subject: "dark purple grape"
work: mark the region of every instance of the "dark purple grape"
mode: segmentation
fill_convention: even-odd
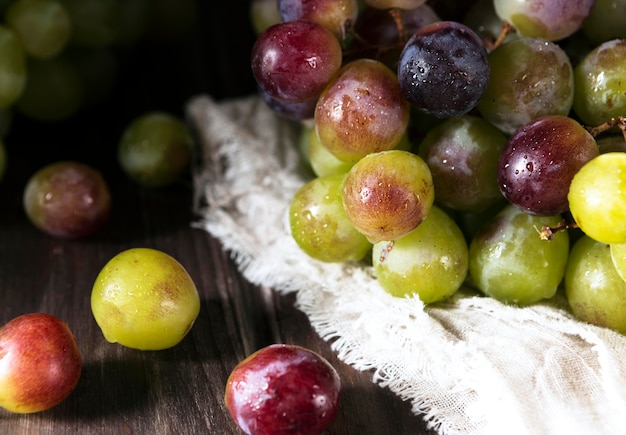
[[[568,191],[573,177],[583,165],[599,154],[598,147],[592,135],[574,119],[559,115],[551,115],[539,118],[519,128],[509,139],[499,158],[498,181],[501,192],[509,202],[528,214],[544,216],[556,215],[569,210]]]
[[[303,19],[275,24],[259,35],[252,49],[251,62],[253,75],[261,89],[274,99],[290,102],[301,102],[317,98],[341,65],[342,61],[342,50],[338,40],[330,31],[321,25]]]
[[[447,118],[467,113],[476,106],[486,89],[490,74],[487,52],[479,36],[468,27],[460,23],[451,21],[441,21],[424,26],[415,33],[406,44],[399,59],[397,73],[402,91],[406,99],[419,110],[439,118]]]

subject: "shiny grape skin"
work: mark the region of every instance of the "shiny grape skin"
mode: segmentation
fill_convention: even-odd
[[[511,134],[519,127],[539,117],[549,115],[568,115],[574,99],[574,72],[568,56],[557,44],[539,38],[519,37],[499,46],[489,53],[489,59],[491,71],[491,79],[483,96],[476,107],[484,118],[507,134]]]
[[[272,98],[289,102],[302,102],[317,98],[341,66],[342,60],[342,49],[337,38],[326,28],[316,23],[304,20],[296,20],[276,24],[268,28],[258,36],[253,46],[251,56],[251,65],[253,74],[258,86]]]
[[[614,39],[605,42],[594,48],[576,67],[574,71],[575,89],[573,108],[578,117],[586,124],[593,127],[608,121],[614,117],[626,115],[626,39]]]
[[[567,198],[570,184],[574,176],[583,165],[598,155],[599,151],[594,137],[575,120],[564,116],[554,115],[539,118],[518,129],[509,139],[499,158],[498,184],[502,193],[508,201],[526,213],[543,216],[555,215],[568,211],[569,203]]]
[[[395,73],[381,62],[371,59],[359,59],[345,64],[319,98],[314,115],[315,125],[322,144],[340,160],[356,162],[366,155],[371,153],[395,148],[403,138],[409,121],[410,110],[408,102],[403,98]]]
[[[358,11],[358,4],[357,0],[278,0],[278,6],[280,15],[283,21],[291,21],[301,19],[309,20],[315,22],[324,26],[340,39],[344,39],[346,35],[346,29],[357,21]]]
[[[580,29],[584,20],[589,14],[596,0],[553,0],[549,1],[541,0],[494,0],[494,7],[497,14],[502,20],[511,23],[520,35],[541,38],[551,41],[559,41],[573,34]]]
[[[467,113],[476,106],[487,86],[490,74],[487,52],[480,37],[468,27],[458,22],[442,21],[422,27],[409,39],[402,52],[398,63],[397,74],[402,91],[406,99],[419,110],[439,118],[447,118]]]

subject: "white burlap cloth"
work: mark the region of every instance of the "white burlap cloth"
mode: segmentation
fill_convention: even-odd
[[[528,308],[514,308],[463,289],[447,302],[425,307],[417,298],[394,298],[383,291],[367,266],[320,263],[301,252],[289,234],[287,211],[294,192],[308,179],[300,169],[295,134],[290,124],[279,119],[255,96],[218,103],[207,96],[197,96],[187,104],[188,119],[198,132],[201,153],[194,171],[196,212],[201,216],[195,224],[219,239],[236,260],[248,281],[283,292],[296,292],[298,308],[304,312],[319,335],[330,342],[339,358],[357,369],[373,371],[373,381],[411,402],[414,413],[422,415],[440,434],[626,434],[626,336],[576,321],[568,312],[562,297]]]

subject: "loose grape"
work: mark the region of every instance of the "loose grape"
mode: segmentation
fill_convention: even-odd
[[[626,153],[620,152],[610,152],[602,154],[585,164],[574,176],[569,189],[568,197],[571,213],[575,221],[582,231],[595,240],[608,244],[619,243],[626,243],[626,190],[622,186],[626,186]]]
[[[43,60],[31,59],[28,64],[28,80],[25,88],[17,104],[17,110],[29,117],[40,121],[55,122],[65,120],[76,114],[82,106],[85,90],[81,77],[75,65],[66,58],[57,56],[51,59]]]
[[[141,350],[163,350],[177,345],[191,329],[200,311],[200,299],[194,282],[184,267],[174,258],[164,252],[149,248],[132,248],[119,253],[109,260],[99,273],[94,283],[91,295],[91,306],[94,317],[106,340],[110,342]]]
[[[596,126],[616,117],[626,115],[626,61],[626,39],[615,39],[603,43],[591,51],[576,67],[574,71],[575,76],[575,89],[573,109],[583,122],[591,126]]]
[[[342,161],[355,162],[370,153],[393,149],[399,144],[405,134],[409,119],[409,103],[402,97],[396,76],[389,68],[379,61],[368,59],[359,59],[346,64],[338,73],[320,97],[315,110],[315,126],[321,142],[332,154]]]
[[[567,299],[574,315],[582,321],[613,329],[626,335],[626,282],[619,276],[612,261],[609,246],[604,243],[596,241],[589,237],[583,236],[574,244],[569,257],[564,282],[565,291]]]
[[[33,174],[28,180],[23,193],[23,206],[27,216],[34,225],[46,233],[56,237],[67,238],[79,238],[95,233],[108,221],[111,210],[111,195],[107,184],[100,172],[89,166],[78,162],[64,161],[50,164],[45,166]]]
[[[258,36],[252,49],[251,60],[252,72],[260,88],[272,98],[289,102],[301,102],[317,98],[341,66],[342,52],[338,39],[327,29],[319,24],[304,20],[296,20],[277,24],[270,27]]]
[[[418,156],[410,152],[401,150],[390,150],[367,155],[351,168],[344,181],[342,196],[345,209],[348,217],[355,227],[373,243],[396,240],[414,230],[426,217],[434,201],[434,189],[431,173],[426,163]]]
[[[539,217],[527,214],[512,205],[507,205],[496,217],[478,230],[470,244],[469,251],[469,271],[472,281],[476,287],[487,295],[503,302],[522,306],[532,304],[554,296],[564,275],[568,256],[569,244],[568,232],[563,231],[557,232],[552,240],[542,240],[537,231],[545,225],[552,227],[558,224],[561,220],[560,216]]]
[[[541,116],[554,115],[568,115],[574,99],[574,73],[568,56],[558,45],[539,38],[522,37],[514,39],[499,46],[489,53],[489,59],[491,78],[484,94],[476,107],[485,119],[507,134],[511,134],[518,128]]]
[[[502,193],[507,200],[527,213],[546,216],[555,215],[565,212],[569,209],[568,194],[572,179],[582,166],[598,155],[598,147],[592,135],[575,120],[565,116],[554,115],[539,118],[519,128],[509,139],[500,156],[497,179]]]
[[[349,220],[343,207],[342,200],[342,190],[345,174],[315,178],[300,188],[294,196],[291,202],[289,212],[291,233],[300,248],[311,257],[324,262],[340,262],[359,261],[369,252],[371,245],[365,236],[358,231]]]
[[[5,22],[18,36],[26,53],[31,56],[40,59],[46,59],[54,57],[64,49],[70,38],[72,24],[68,13],[62,4],[55,0],[16,0],[8,9],[5,16]]]
[[[193,140],[189,131],[183,121],[171,114],[163,112],[148,112],[134,119],[124,130],[118,146],[118,160],[125,173],[136,182],[144,186],[157,187],[168,185],[180,179],[189,167],[193,149]]]
[[[479,212],[504,199],[497,184],[498,160],[507,140],[503,133],[481,118],[470,115],[461,115],[444,121],[430,130],[419,145],[419,154],[429,166],[432,174],[435,190],[435,199],[437,203],[454,210]]]
[[[392,243],[385,241],[376,243],[373,248],[372,262],[377,280],[385,290],[395,296],[400,297],[415,294],[425,303],[432,303],[446,299],[457,291],[466,278],[468,270],[468,247],[462,232],[451,217],[434,205],[424,221],[410,233],[396,240]]]
[[[440,118],[445,118],[467,113],[476,106],[487,86],[490,75],[487,53],[479,36],[468,27],[460,23],[448,21],[441,21],[421,27],[409,40],[402,51],[398,62],[397,75],[404,97],[417,109]]]
[[[4,26],[0,25],[0,58],[3,60],[0,63],[0,109],[9,107],[20,97],[26,85],[26,76],[27,72],[26,57],[24,50],[16,34],[10,29]]]

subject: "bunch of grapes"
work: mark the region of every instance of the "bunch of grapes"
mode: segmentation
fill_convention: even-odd
[[[524,306],[552,297],[563,287],[573,312],[580,319],[626,333],[626,187],[626,72],[626,1],[582,0],[480,0],[469,2],[406,0],[254,0],[250,14],[258,36],[251,54],[251,67],[261,97],[278,115],[302,125],[301,145],[314,177],[297,192],[288,210],[293,238],[306,254],[323,262],[362,262],[371,266],[382,287],[395,296],[417,295],[425,304],[441,301],[466,285],[505,303]]]

